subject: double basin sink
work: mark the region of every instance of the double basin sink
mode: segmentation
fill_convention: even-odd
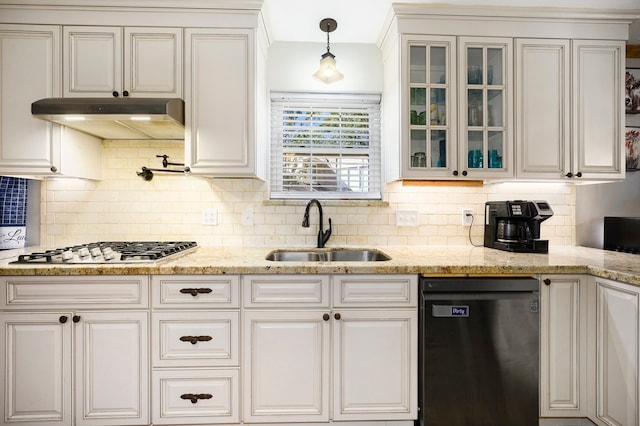
[[[386,261],[392,258],[380,250],[372,249],[341,249],[323,249],[301,250],[276,250],[272,251],[266,256],[266,260],[274,261],[295,262],[319,262],[344,261],[365,262]]]

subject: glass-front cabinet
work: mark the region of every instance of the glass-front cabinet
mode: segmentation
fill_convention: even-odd
[[[460,66],[459,81],[459,150],[460,154],[459,173],[470,178],[510,177],[513,173],[511,157],[513,152],[513,117],[512,98],[513,76],[512,39],[493,38],[470,38],[460,37],[459,42],[458,62]]]
[[[455,37],[430,37],[412,36],[405,38],[404,45],[407,51],[403,58],[405,58],[406,81],[408,81],[408,102],[404,101],[405,109],[405,134],[403,140],[409,141],[403,145],[403,177],[415,178],[439,176],[451,176],[457,162],[456,141],[456,128],[455,89],[456,84],[455,49],[456,41]]]
[[[403,55],[406,84],[403,144],[403,178],[487,179],[513,176],[512,158],[513,152],[512,132],[513,122],[512,93],[513,79],[512,40],[500,38],[404,36],[403,46],[406,50]]]

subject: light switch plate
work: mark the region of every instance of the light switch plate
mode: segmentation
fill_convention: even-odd
[[[403,227],[418,227],[418,212],[414,210],[396,210],[396,226]]]
[[[253,208],[246,208],[242,210],[242,225],[246,226],[250,226],[253,225],[253,218],[254,212]]]

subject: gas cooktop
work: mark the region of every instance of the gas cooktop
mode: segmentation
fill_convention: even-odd
[[[197,242],[176,242],[123,241],[119,242],[98,242],[60,248],[20,255],[12,264],[104,264],[153,263],[157,261],[167,259],[178,254],[193,249],[197,246]]]

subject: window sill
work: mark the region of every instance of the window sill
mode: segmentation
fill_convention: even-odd
[[[382,200],[362,200],[352,199],[348,200],[332,199],[319,199],[319,200],[323,206],[348,207],[389,207],[389,202]],[[271,200],[267,200],[263,201],[263,205],[268,206],[305,206],[310,201],[306,199],[275,199]]]

